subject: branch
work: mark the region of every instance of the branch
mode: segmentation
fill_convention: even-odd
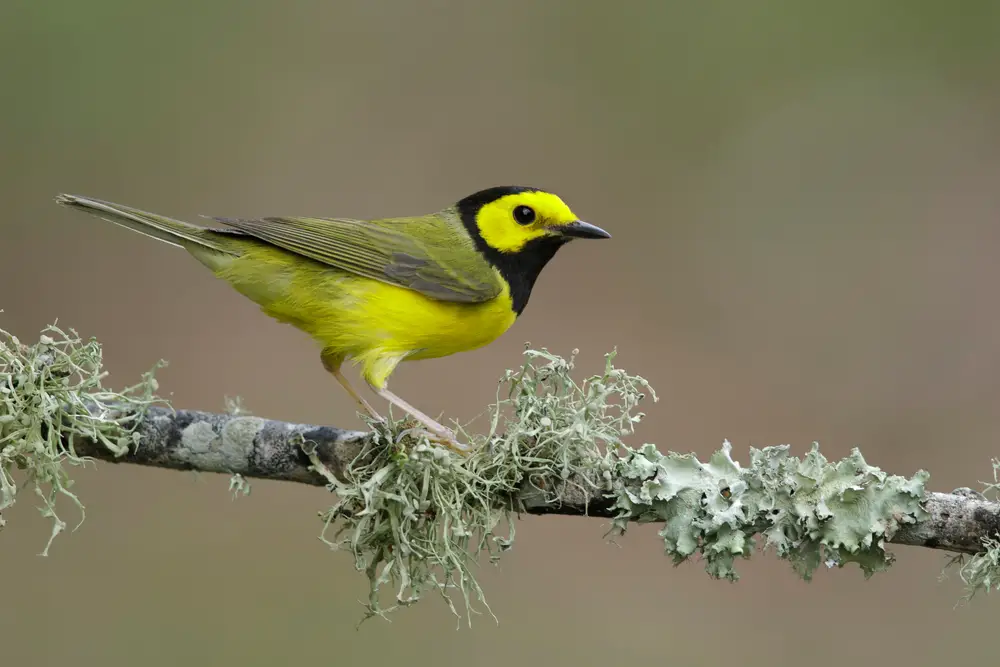
[[[367,433],[330,427],[288,423],[254,417],[152,407],[138,429],[142,445],[119,457],[94,440],[80,440],[75,443],[76,454],[114,463],[126,463],[180,470],[192,470],[322,486],[328,485],[328,479],[316,470],[302,446],[304,442],[314,443],[318,457],[338,479],[346,483],[345,468],[361,451]],[[984,552],[984,541],[1000,533],[1000,503],[990,501],[974,492],[926,494],[924,506],[930,516],[915,523],[902,525],[887,541],[893,544],[924,547],[968,554]],[[533,489],[525,488],[516,500],[526,513],[614,518],[613,500],[598,492],[571,494],[557,502],[548,502]]]
[[[249,478],[294,482],[323,486],[328,483],[325,477],[314,469],[300,443],[315,442],[316,454],[335,476],[343,478],[346,466],[360,453],[366,433],[329,427],[287,423],[250,416],[211,413],[151,406],[136,431],[140,438],[139,445],[120,456],[95,440],[82,438],[73,441],[74,449],[78,455],[115,463],[126,463],[171,469],[238,475]]]
[[[234,412],[219,414],[161,407],[152,371],[137,384],[117,392],[105,389],[100,344],[49,326],[32,346],[0,330],[0,513],[15,502],[19,489],[12,472],[20,469],[41,500],[43,514],[53,519],[53,538],[67,526],[56,513],[58,499],[68,497],[81,509],[68,470],[90,459],[232,475],[238,489],[248,477],[320,485],[335,493],[334,505],[322,514],[324,542],[349,553],[371,582],[367,614],[385,614],[378,595],[385,584],[394,585],[399,605],[413,604],[425,590],[437,590],[451,606],[451,596],[460,592],[470,619],[473,596],[485,602],[475,575],[476,560],[485,550],[493,561],[512,544],[517,513],[583,515],[611,519],[611,532],[624,532],[631,523],[659,522],[664,551],[676,564],[700,555],[710,576],[736,581],[735,559],[749,557],[758,541],[787,561],[806,580],[822,565],[858,564],[866,576],[890,567],[894,557],[884,549],[888,543],[934,548],[969,556],[960,572],[971,593],[1000,587],[1000,505],[969,489],[943,494],[924,490],[929,474],[921,470],[908,479],[867,464],[858,449],[839,461],[828,461],[815,445],[803,458],[793,456],[788,445],[751,449],[745,466],[733,460],[729,442],[703,462],[692,454],[664,453],[649,443],[635,449],[625,444],[643,418],[638,404],[656,396],[646,380],[613,366],[614,353],[606,355],[603,371],[579,381],[574,376],[576,351],[567,359],[544,350],[526,350],[523,366],[502,376],[488,434],[466,436],[474,451],[466,458],[435,445],[406,421],[371,422],[371,432],[280,422]],[[505,519],[510,534],[501,537],[498,528]]]

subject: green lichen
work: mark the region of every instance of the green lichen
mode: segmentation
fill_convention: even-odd
[[[599,498],[616,512],[612,531],[624,532],[631,522],[663,522],[660,533],[666,553],[676,564],[700,555],[712,577],[736,580],[735,559],[750,557],[758,543],[789,561],[800,576],[809,580],[819,566],[857,563],[867,577],[893,562],[884,546],[900,526],[927,517],[921,506],[928,474],[922,471],[910,478],[890,475],[867,463],[857,450],[841,461],[829,462],[815,446],[802,458],[792,456],[788,446],[751,449],[748,467],[734,461],[728,441],[704,463],[692,454],[662,453],[649,443],[634,449],[624,443],[644,416],[637,408],[646,395],[657,398],[645,380],[613,366],[614,353],[607,355],[603,372],[575,381],[576,351],[567,359],[544,350],[528,350],[522,367],[502,376],[485,436],[459,432],[475,449],[470,456],[460,456],[431,443],[410,419],[371,422],[372,437],[339,479],[331,475],[308,441],[301,443],[316,469],[326,475],[337,502],[321,514],[324,526],[321,539],[332,548],[349,553],[370,583],[366,619],[418,601],[427,591],[440,594],[460,620],[489,607],[476,577],[480,556],[493,563],[514,544],[513,520],[527,502],[554,504]],[[67,467],[84,463],[72,444],[78,437],[98,442],[119,455],[138,443],[136,430],[148,406],[158,401],[152,371],[138,384],[119,392],[105,390],[100,345],[52,326],[33,345],[24,345],[0,329],[0,511],[12,505],[22,487],[35,488],[44,515],[53,519],[53,538],[67,526],[56,514],[56,500],[63,496],[84,509],[72,490]],[[984,540],[985,552],[963,561],[962,576],[972,591],[1000,588],[1000,539]],[[219,436],[185,432],[185,446],[211,448]],[[229,479],[233,497],[250,492],[246,479],[237,474]],[[231,414],[247,414],[238,400],[227,403]],[[995,463],[993,492],[1000,490],[1000,461]],[[382,597],[391,588],[396,603],[384,607]],[[15,468],[24,481],[15,483]]]
[[[366,572],[371,584],[365,618],[416,602],[427,591],[438,591],[457,616],[454,596],[461,599],[469,623],[478,603],[489,609],[475,574],[476,559],[485,554],[492,563],[514,544],[513,516],[519,509],[517,498],[526,490],[550,503],[572,494],[588,497],[610,490],[611,464],[607,454],[643,417],[635,409],[646,392],[653,394],[646,381],[612,366],[613,353],[608,355],[603,373],[578,382],[572,377],[576,351],[568,360],[543,350],[526,350],[524,366],[502,377],[487,436],[462,434],[477,449],[466,458],[429,443],[407,421],[371,422],[375,438],[347,469],[343,481],[329,475],[330,489],[338,494],[338,502],[322,515],[326,529],[322,537],[332,548],[352,553],[357,569]],[[385,609],[379,596],[386,585],[394,587],[396,604]]]
[[[576,353],[567,360],[546,351],[528,350],[522,369],[506,372],[492,412],[490,434],[470,439],[479,448],[467,459],[417,438],[407,422],[372,423],[376,438],[348,469],[346,481],[328,477],[340,501],[323,516],[333,548],[349,551],[371,582],[366,617],[391,611],[381,606],[380,592],[387,584],[396,587],[396,605],[413,604],[427,589],[440,592],[456,614],[451,594],[459,593],[470,621],[474,602],[485,602],[473,569],[479,555],[486,553],[493,561],[513,544],[512,518],[519,499],[534,495],[549,503],[582,498],[611,498],[617,515],[611,531],[623,532],[631,522],[663,522],[660,533],[666,553],[678,564],[700,554],[712,577],[736,580],[735,559],[750,557],[758,541],[791,563],[798,575],[808,580],[819,566],[857,563],[867,577],[890,566],[892,558],[884,546],[901,524],[918,521],[928,516],[921,506],[928,474],[922,471],[910,478],[890,475],[867,463],[857,450],[841,461],[829,462],[815,445],[803,459],[791,455],[788,445],[751,450],[747,468],[734,461],[728,441],[704,463],[692,454],[662,453],[649,443],[634,450],[623,443],[644,415],[635,410],[646,393],[656,396],[645,380],[612,366],[613,353],[607,356],[604,372],[578,383],[572,378]]]
[[[763,537],[763,548],[773,548],[780,557],[790,561],[797,574],[808,580],[821,563],[841,566],[855,561],[867,577],[890,566],[893,557],[883,548],[901,524],[922,520],[928,515],[921,506],[928,474],[922,470],[911,478],[890,475],[867,463],[856,448],[848,458],[832,463],[822,456],[816,444],[803,459],[791,455],[787,445],[750,450],[750,464],[746,469],[732,459],[728,441],[704,464],[692,454],[661,453],[651,444],[635,450],[624,448],[613,475],[622,481],[616,491],[617,529],[624,530],[629,522],[665,521],[661,534],[667,554],[678,564],[699,553],[704,557],[709,575],[736,581],[735,558],[750,558],[757,536]]]
[[[956,556],[950,564],[959,565],[959,574],[966,587],[966,594],[962,600],[967,601],[980,592],[989,593],[994,590],[1000,590],[1000,534],[983,537],[983,552],[968,556],[964,555]],[[984,484],[984,496],[994,501],[1000,501],[1000,459],[993,459],[992,463],[993,473],[993,483]]]
[[[81,513],[81,524],[85,515],[84,506],[71,489],[73,482],[66,467],[82,465],[90,459],[76,455],[74,443],[79,437],[99,443],[118,455],[126,453],[129,447],[137,444],[136,428],[140,423],[148,406],[158,401],[153,370],[145,374],[140,382],[119,392],[108,390],[102,384],[107,375],[102,366],[102,348],[95,339],[84,341],[72,330],[66,332],[53,325],[46,327],[36,342],[27,346],[7,332],[0,330],[0,512],[12,506],[23,488],[32,488],[39,500],[42,515],[52,520],[52,533],[41,555],[46,556],[54,538],[68,526],[56,512],[58,498],[69,499]],[[21,472],[22,481],[17,483],[14,469]],[[0,514],[0,529],[5,522]]]
[[[237,472],[236,474],[231,475],[229,489],[232,494],[233,499],[250,495],[252,488],[252,484],[247,478]],[[251,416],[251,411],[246,407],[242,398],[238,396],[232,397],[225,397],[225,413],[235,416]]]
[[[989,593],[994,590],[1000,590],[1000,536],[983,538],[984,551],[970,556],[958,556],[953,559],[951,564],[957,564],[959,568],[959,574],[966,587],[966,594],[962,601],[968,601],[980,592]]]

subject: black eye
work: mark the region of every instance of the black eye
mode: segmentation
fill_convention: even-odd
[[[535,211],[530,207],[522,205],[516,207],[513,212],[513,216],[517,223],[524,225],[532,223],[536,217]]]

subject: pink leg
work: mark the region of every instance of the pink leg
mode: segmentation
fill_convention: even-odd
[[[380,389],[373,387],[373,390],[390,403],[395,405],[409,414],[418,421],[422,423],[429,433],[433,436],[433,440],[461,454],[466,454],[472,450],[469,446],[458,442],[453,431],[442,425],[385,388]]]
[[[362,408],[368,414],[373,418],[377,420],[382,420],[382,418],[374,409],[351,385],[340,369],[344,359],[323,352],[321,357],[324,367]]]

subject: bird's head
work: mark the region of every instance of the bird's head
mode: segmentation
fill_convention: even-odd
[[[581,221],[557,195],[535,188],[512,186],[503,186],[482,190],[457,202],[455,209],[477,248],[506,281],[509,287],[513,310],[519,315],[524,310],[536,279],[549,261],[566,242],[578,238],[598,239],[610,238],[610,234],[595,225]]]
[[[557,247],[570,240],[577,238],[599,239],[610,238],[610,234],[596,226],[580,220],[558,195],[538,189],[515,186],[502,186],[487,189],[470,195],[457,203],[457,209],[470,234],[488,248],[503,255],[511,255],[530,250],[534,247]]]

